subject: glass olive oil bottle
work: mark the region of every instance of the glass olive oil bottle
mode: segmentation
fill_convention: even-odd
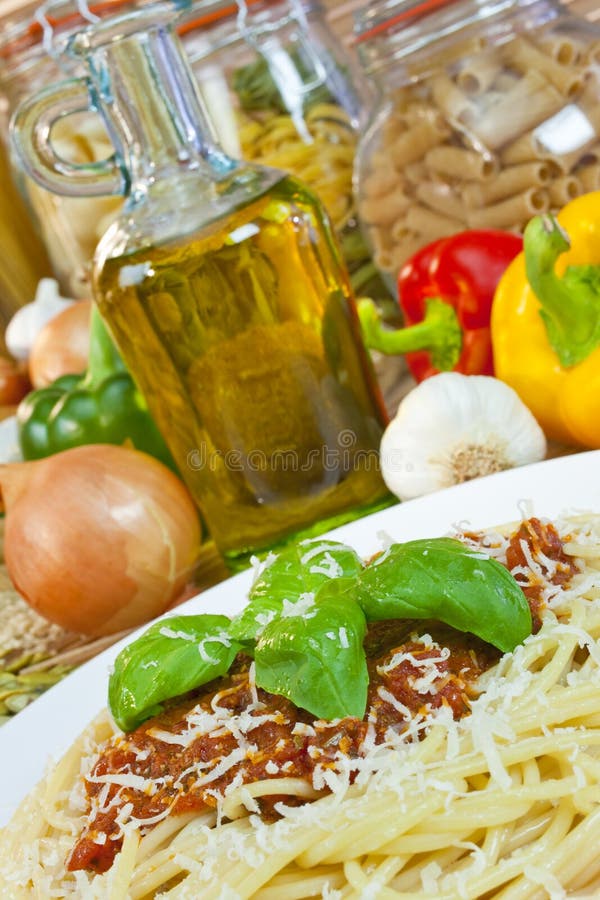
[[[361,339],[349,283],[328,218],[318,200],[307,188],[281,171],[233,161],[218,148],[173,28],[173,7],[165,3],[89,27],[72,41],[70,51],[88,61],[94,99],[103,113],[116,148],[119,171],[109,172],[113,181],[120,175],[128,196],[123,212],[101,240],[94,263],[95,299],[141,389],[220,551],[232,567],[295,536],[314,534],[392,502],[379,472],[378,447],[386,416]]]

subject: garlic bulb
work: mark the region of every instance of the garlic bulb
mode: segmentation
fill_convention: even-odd
[[[35,299],[16,312],[8,324],[5,334],[5,343],[11,355],[18,360],[27,360],[32,346],[39,332],[51,319],[76,301],[60,296],[58,282],[51,278],[43,278],[38,282]]]
[[[0,421],[0,465],[20,461],[23,459],[20,447],[17,419],[16,414]]]
[[[537,421],[512,388],[495,378],[487,376],[466,376],[452,371],[434,376],[422,382],[403,399],[395,417],[387,427],[381,442],[381,462],[383,478],[391,491],[402,500],[411,499],[474,478],[543,459],[546,453],[546,439]]]

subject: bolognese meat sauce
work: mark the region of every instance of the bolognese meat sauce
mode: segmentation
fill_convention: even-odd
[[[214,807],[230,785],[277,777],[301,778],[312,784],[317,767],[335,769],[337,756],[358,757],[368,733],[375,743],[383,743],[388,728],[402,730],[414,716],[446,705],[457,719],[468,712],[472,687],[481,673],[496,661],[499,652],[473,637],[446,629],[437,641],[430,637],[407,641],[369,659],[370,682],[366,717],[362,720],[349,717],[332,722],[317,720],[285,699],[254,687],[249,666],[214,683],[147,722],[130,734],[118,737],[101,755],[86,780],[86,790],[95,813],[69,858],[68,868],[104,872],[110,867],[122,843],[120,812],[128,805],[128,815],[142,826],[168,814],[179,814]],[[294,802],[294,797],[272,796],[260,801],[262,817],[274,818],[276,801]],[[377,623],[379,633],[388,624],[392,633],[401,622]]]
[[[558,586],[566,586],[578,570],[575,561],[564,552],[562,539],[552,524],[542,522],[537,518],[531,518],[522,522],[519,528],[511,537],[506,553],[506,564],[523,590],[528,600],[532,615],[534,634],[538,631],[541,625],[541,613],[544,607],[543,595],[545,582]],[[539,571],[543,573],[542,579]]]

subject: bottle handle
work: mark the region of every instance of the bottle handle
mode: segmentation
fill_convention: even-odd
[[[64,117],[78,113],[94,111],[95,107],[90,83],[87,78],[72,78],[50,86],[23,100],[14,113],[10,126],[11,147],[19,163],[29,176],[45,189],[61,195],[73,197],[91,197],[126,194],[128,186],[128,178],[118,163],[115,155],[105,160],[81,164],[73,163],[60,156],[52,146],[52,127]]]

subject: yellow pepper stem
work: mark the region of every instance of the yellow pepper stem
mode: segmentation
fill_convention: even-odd
[[[549,215],[533,218],[528,224],[524,233],[524,249],[527,278],[542,307],[540,313],[545,325],[549,342],[556,353],[563,367],[573,366],[585,359],[600,343],[600,266],[569,266],[561,278],[555,273],[555,264],[560,255],[570,248],[569,237],[554,217]]]

